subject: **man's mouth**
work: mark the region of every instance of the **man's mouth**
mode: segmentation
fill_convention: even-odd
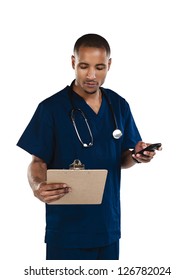
[[[84,84],[88,87],[95,88],[93,87],[97,87],[97,83],[95,82],[85,82]]]

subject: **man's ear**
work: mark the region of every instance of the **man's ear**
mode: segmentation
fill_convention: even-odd
[[[108,65],[108,69],[109,71],[112,61],[112,60],[113,59],[109,58]]]
[[[75,69],[75,58],[73,54],[71,57],[72,64],[72,68]]]

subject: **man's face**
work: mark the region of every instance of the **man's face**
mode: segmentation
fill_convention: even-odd
[[[75,53],[75,56],[72,56],[72,66],[75,71],[75,75],[76,79],[75,84],[79,93],[89,94],[93,94],[97,92],[99,92],[99,87],[104,83],[106,76],[111,64],[111,59],[109,59],[105,50],[101,48],[86,47],[82,47],[79,49],[79,53]]]

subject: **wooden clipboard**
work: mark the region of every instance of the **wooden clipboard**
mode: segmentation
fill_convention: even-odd
[[[65,183],[71,187],[72,191],[66,194],[60,199],[48,204],[101,204],[108,171],[104,169],[92,170],[88,170],[86,169],[82,170],[60,169],[47,169],[47,183]]]

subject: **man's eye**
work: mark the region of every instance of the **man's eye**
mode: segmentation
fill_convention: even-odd
[[[87,66],[85,65],[80,65],[80,68],[83,69],[87,69]]]
[[[96,69],[99,70],[104,70],[105,68],[105,66],[97,66]]]

